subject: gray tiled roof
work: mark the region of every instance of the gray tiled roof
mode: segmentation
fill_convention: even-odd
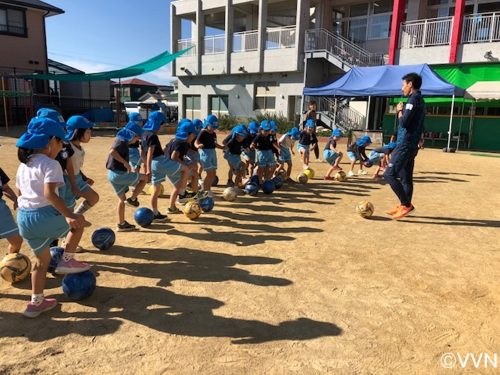
[[[30,8],[45,10],[50,12],[50,15],[61,14],[65,11],[61,9],[39,0],[0,0],[0,4],[7,4],[27,7]]]

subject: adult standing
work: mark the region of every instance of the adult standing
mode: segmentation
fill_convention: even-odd
[[[304,113],[302,125],[303,125],[303,130],[305,130],[305,126],[306,122],[310,119],[313,120],[315,125],[316,125],[316,119],[317,103],[314,101],[310,101],[308,105],[308,111]],[[317,143],[316,144],[314,148],[314,152],[316,159],[319,159],[319,147]],[[314,129],[314,133],[316,133],[316,126]]]
[[[415,159],[418,152],[419,144],[423,132],[425,113],[425,104],[420,89],[422,84],[422,80],[421,76],[415,73],[409,73],[402,78],[402,91],[404,96],[408,97],[406,105],[401,102],[397,106],[397,114],[399,122],[396,146],[385,172],[384,176],[401,203],[391,210],[387,211],[394,219],[398,220],[410,214],[415,208],[412,203],[413,189],[413,174]]]

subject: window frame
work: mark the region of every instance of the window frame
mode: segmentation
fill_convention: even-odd
[[[6,25],[7,29],[6,31],[2,30],[0,30],[0,35],[5,35],[9,36],[22,37],[27,38],[28,36],[28,31],[26,13],[27,9],[25,8],[18,7],[7,5],[0,4],[0,10],[1,10],[5,11],[6,17]],[[13,32],[8,29],[12,27],[9,23],[9,10],[19,11],[22,13],[23,21],[23,32],[21,33]]]
[[[277,82],[261,81],[263,82],[255,82],[254,87],[254,94],[253,107],[254,111],[258,111],[262,113],[269,112],[276,112],[276,90],[278,86]],[[266,91],[271,91],[268,87],[274,87],[274,94],[264,95],[258,95],[258,87],[265,87]],[[260,108],[257,104],[257,98],[264,98],[264,108]],[[269,109],[268,105],[268,98],[274,100],[274,107]]]
[[[210,113],[217,116],[218,117],[225,116],[229,115],[229,95],[219,95],[213,94],[215,95],[209,95],[208,97],[209,109],[209,113]],[[214,98],[218,98],[218,109],[214,110],[212,101]],[[221,110],[221,101],[226,106],[226,110]],[[226,102],[221,98],[225,97],[226,98]]]

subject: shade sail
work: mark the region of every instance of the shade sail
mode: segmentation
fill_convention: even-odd
[[[401,82],[404,75],[414,72],[422,76],[423,82],[421,90],[424,96],[462,96],[464,90],[453,85],[445,81],[431,70],[427,64],[422,64],[418,65],[391,65],[371,67],[354,67],[339,79],[325,86],[304,89],[304,95],[313,96],[333,96],[356,97],[376,96],[385,97],[392,97],[401,96]]]
[[[58,81],[89,81],[106,80],[136,76],[151,72],[163,66],[168,64],[189,50],[192,47],[182,50],[173,54],[166,51],[150,59],[138,64],[118,70],[104,72],[84,74],[33,74],[24,76],[24,78],[29,79],[51,80]]]
[[[500,100],[500,82],[496,81],[478,81],[467,89],[465,95],[466,98],[471,98],[475,100]]]

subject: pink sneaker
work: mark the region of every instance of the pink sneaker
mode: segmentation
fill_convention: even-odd
[[[23,314],[25,317],[30,318],[36,318],[42,313],[50,310],[57,306],[58,303],[56,299],[50,298],[45,298],[41,304],[40,305],[36,305],[31,302],[27,305],[26,309]]]
[[[69,274],[80,273],[86,271],[90,269],[90,265],[86,263],[80,262],[73,258],[68,261],[61,260],[58,264],[55,271],[56,274]]]

